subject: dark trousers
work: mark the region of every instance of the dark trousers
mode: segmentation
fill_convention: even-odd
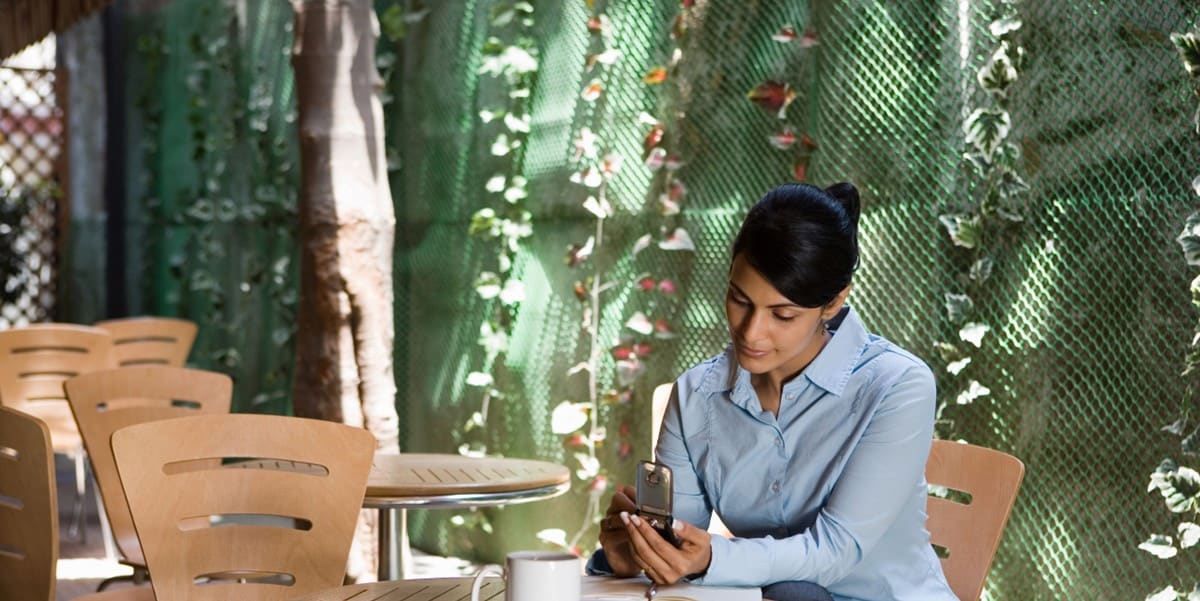
[[[776,583],[762,588],[764,600],[779,601],[833,601],[832,596],[821,586],[807,582],[790,581]]]

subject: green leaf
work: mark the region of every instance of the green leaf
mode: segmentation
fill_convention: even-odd
[[[1186,72],[1192,77],[1200,77],[1200,38],[1196,32],[1190,32],[1185,34],[1175,33],[1170,34],[1170,38],[1182,58]]]
[[[971,147],[975,148],[986,158],[990,159],[995,151],[1007,137],[1011,128],[1011,115],[1006,111],[1002,110],[981,108],[975,110],[968,118],[964,124],[965,142]]]
[[[1162,559],[1167,559],[1173,557],[1178,553],[1178,549],[1174,545],[1171,537],[1159,534],[1152,534],[1149,539],[1138,545],[1138,548],[1143,550]]]
[[[1010,57],[1010,45],[1003,42],[1000,47],[992,54],[988,61],[978,72],[977,78],[980,85],[987,93],[1002,95],[1006,93],[1008,89],[1018,79],[1018,73]]]
[[[1176,435],[1182,435],[1183,431],[1186,426],[1186,416],[1182,416],[1171,424],[1162,427],[1161,431]]]
[[[994,260],[989,256],[983,256],[973,263],[969,271],[969,276],[971,279],[981,283],[986,281],[990,276],[993,270],[994,264]]]
[[[1197,510],[1197,496],[1200,492],[1200,473],[1186,466],[1178,466],[1172,459],[1165,459],[1151,476],[1149,490],[1157,489],[1163,497],[1168,509],[1175,513],[1180,513]]]
[[[1022,26],[1022,22],[1017,18],[1009,16],[997,20],[989,24],[989,32],[994,36],[998,38],[1002,37],[1012,32],[1019,30]]]
[[[1177,532],[1180,549],[1190,548],[1200,542],[1200,526],[1192,522],[1183,522],[1178,525]]]
[[[945,301],[945,306],[948,318],[955,324],[959,324],[965,321],[968,316],[973,312],[974,307],[972,299],[968,296],[964,294],[960,294],[946,293],[944,297]]]
[[[407,23],[405,22],[403,10],[399,4],[393,4],[378,15],[380,25],[382,33],[387,36],[390,40],[395,41],[401,40],[406,36],[407,30]]]
[[[981,233],[981,221],[978,215],[958,214],[947,214],[939,217],[939,221],[945,226],[954,244],[966,248],[974,248],[979,244]]]
[[[1181,449],[1184,454],[1192,456],[1200,455],[1200,428],[1199,427],[1181,441]]]
[[[1184,227],[1177,240],[1180,245],[1187,263],[1192,266],[1200,267],[1200,210],[1189,215],[1186,219]]]

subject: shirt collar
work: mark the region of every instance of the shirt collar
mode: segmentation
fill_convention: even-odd
[[[869,341],[869,335],[861,321],[850,306],[846,304],[829,323],[829,328],[833,335],[831,339],[812,362],[805,369],[799,377],[784,385],[785,391],[796,385],[799,379],[803,378],[834,395],[841,395]],[[705,379],[705,388],[713,392],[729,392],[732,402],[741,405],[757,398],[753,393],[749,372],[738,365],[733,345],[729,345],[724,352],[713,365]]]

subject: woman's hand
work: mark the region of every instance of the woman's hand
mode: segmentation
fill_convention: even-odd
[[[616,577],[635,577],[642,569],[635,560],[626,525],[622,519],[621,514],[633,514],[636,510],[636,490],[631,486],[620,486],[613,496],[605,515],[601,522],[599,541],[605,552],[606,558]]]
[[[672,584],[687,576],[706,572],[711,561],[711,534],[681,520],[673,520],[673,527],[682,544],[678,549],[660,536],[647,521],[630,512],[621,512],[620,517],[624,523],[635,562],[654,582],[665,585]]]

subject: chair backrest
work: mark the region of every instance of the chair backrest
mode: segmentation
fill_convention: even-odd
[[[216,372],[178,367],[156,366],[136,366],[103,370],[80,375],[64,382],[65,393],[92,463],[94,475],[115,540],[123,557],[129,564],[145,566],[144,560],[112,453],[111,436],[117,430],[131,424],[211,413],[229,414],[232,395],[232,381],[229,376]]]
[[[943,570],[952,590],[963,601],[976,601],[980,595],[1003,531],[1017,495],[1024,473],[1024,464],[1013,456],[992,449],[944,440],[934,440],[926,467],[926,478],[929,484],[969,495],[969,503],[959,502],[960,495],[953,492],[946,498],[932,495],[928,498],[927,525],[933,545],[944,549],[949,554],[942,559]]]
[[[37,601],[51,601],[55,600],[56,562],[58,554],[58,534],[53,455],[48,427],[36,417],[5,407],[0,407],[0,599],[19,599]]]
[[[50,430],[54,451],[62,453],[76,452],[81,446],[81,439],[63,391],[63,381],[80,374],[112,367],[111,337],[106,331],[96,328],[71,324],[45,323],[31,325],[0,331],[0,404],[35,416],[44,421]]]
[[[133,425],[118,430],[111,436],[114,456],[149,571],[157,601],[282,601],[341,584],[375,449],[375,438],[366,430],[332,422],[274,415],[229,414],[186,417]],[[264,517],[274,517],[273,525],[262,525]]]
[[[100,321],[93,325],[107,331],[113,336],[113,351],[117,367],[149,364],[181,367],[185,365],[197,333],[197,326],[194,322],[184,319],[165,317],[141,316]]]

